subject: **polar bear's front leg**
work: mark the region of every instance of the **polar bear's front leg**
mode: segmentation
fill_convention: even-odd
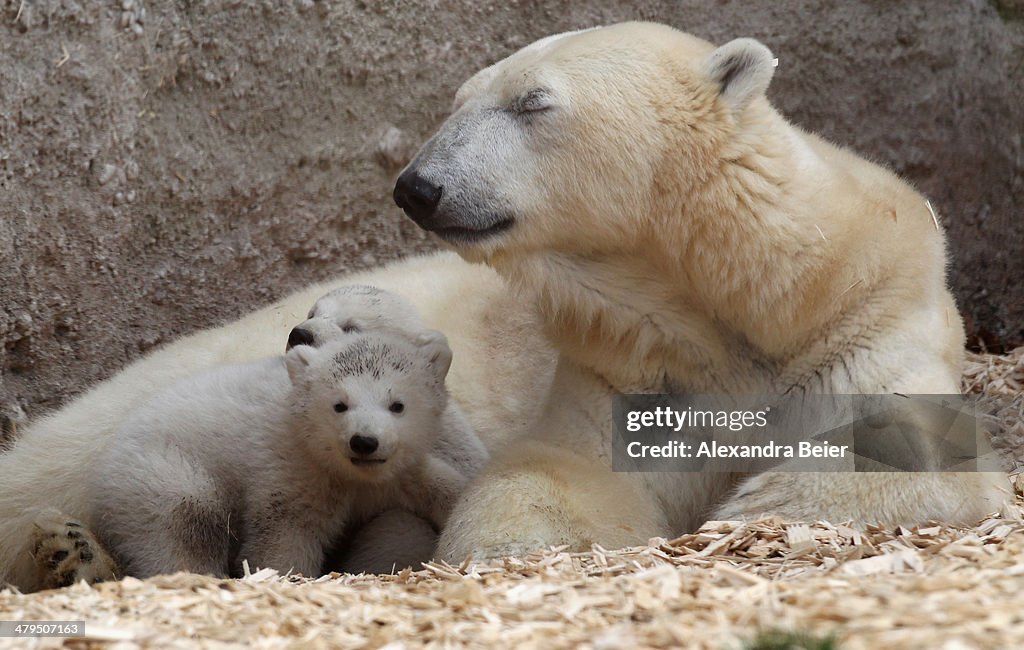
[[[998,511],[1008,496],[1005,477],[997,473],[941,473],[883,472],[853,473],[767,472],[745,480],[733,496],[716,511],[713,518],[719,520],[752,519],[764,515],[775,515],[791,521],[850,521],[861,524],[914,525],[932,521],[961,525],[974,525],[987,514]]]
[[[403,483],[402,490],[407,495],[408,503],[404,505],[412,512],[426,519],[437,529],[443,529],[458,498],[463,492],[468,481],[467,477],[450,463],[434,454],[429,454],[423,463],[420,471],[412,475]]]
[[[329,557],[324,572],[335,571],[351,573],[390,574],[408,567],[418,570],[435,556],[437,534],[432,526],[424,519],[411,512],[400,509],[391,509],[380,514],[354,532],[349,540],[345,540],[341,552]]]
[[[306,577],[318,577],[323,567],[325,556],[325,546],[322,539],[322,522],[299,517],[274,519],[267,516],[262,517],[256,516],[259,525],[248,531],[239,553],[238,564],[246,561],[251,571],[268,568],[274,569],[282,573],[290,572],[300,574]]]
[[[612,472],[610,468],[567,451],[536,442],[525,442],[522,447],[496,458],[468,488],[456,506],[439,540],[438,557],[456,564],[467,558],[482,559],[523,554],[543,547],[566,545],[572,551],[589,550],[593,544],[614,548],[646,543],[649,538],[667,534],[669,529],[665,516],[656,506],[657,500],[624,475]]]

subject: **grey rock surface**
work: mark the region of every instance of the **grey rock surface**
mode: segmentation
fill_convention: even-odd
[[[390,202],[394,173],[445,115],[456,87],[475,70],[548,33],[630,19],[657,19],[717,42],[752,35],[770,45],[781,61],[770,97],[794,121],[904,174],[931,198],[952,234],[953,285],[976,336],[1010,345],[1024,340],[1024,25],[1016,0],[951,2],[927,1],[630,2],[486,1],[379,1],[173,0],[0,0],[0,408],[13,421],[55,407],[149,349],[185,333],[230,319],[304,284],[434,246]]]

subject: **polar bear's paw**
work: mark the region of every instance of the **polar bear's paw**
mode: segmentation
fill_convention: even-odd
[[[528,541],[519,540],[515,541],[510,540],[496,543],[488,543],[481,541],[466,547],[462,550],[439,548],[438,556],[446,561],[455,564],[466,562],[474,563],[506,558],[521,558],[533,553],[555,547],[564,548],[570,552],[580,551],[589,549],[589,545],[577,544],[559,544],[539,538],[533,538]]]
[[[522,557],[534,552],[549,548],[552,544],[547,544],[542,540],[536,539],[529,542],[510,542],[501,544],[481,546],[473,550],[470,556],[473,559],[478,561],[509,557]]]
[[[95,537],[82,523],[55,510],[46,510],[34,520],[33,541],[33,555],[41,589],[54,589],[69,586],[84,580],[90,584],[118,578],[116,564]]]
[[[741,483],[733,496],[715,510],[712,519],[725,521],[742,520],[754,520],[768,516],[775,516],[791,522],[802,521],[815,521],[822,518],[828,518],[827,498],[821,496],[818,476],[812,473],[766,472],[747,479]],[[837,521],[846,521],[845,516]],[[794,498],[796,494],[804,498]]]

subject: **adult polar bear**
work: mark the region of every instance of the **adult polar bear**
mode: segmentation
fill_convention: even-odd
[[[964,338],[955,305],[946,287],[944,238],[924,199],[892,174],[791,125],[774,111],[764,96],[775,66],[770,51],[755,40],[739,39],[719,48],[662,25],[628,23],[543,40],[478,73],[458,91],[454,112],[399,177],[394,198],[415,222],[446,240],[467,260],[487,263],[535,304],[561,356],[543,416],[512,453],[497,458],[464,496],[442,534],[439,553],[449,559],[516,553],[544,544],[624,546],[654,533],[688,530],[733,488],[729,477],[710,474],[613,474],[609,468],[612,392],[758,393],[794,390],[840,393],[957,393]],[[747,479],[716,511],[719,518],[771,512],[798,519],[844,519],[905,523],[931,519],[967,523],[1000,506],[998,474],[856,474],[770,473]]]
[[[957,388],[963,333],[944,279],[944,241],[922,198],[892,174],[786,124],[763,97],[772,73],[771,53],[755,41],[737,40],[720,48],[661,25],[629,23],[544,39],[476,75],[459,90],[455,111],[401,177],[395,196],[413,219],[445,240],[466,260],[487,263],[517,289],[513,296],[494,272],[445,254],[412,260],[333,283],[366,282],[407,296],[430,325],[447,333],[455,355],[449,386],[496,457],[457,508],[442,536],[442,554],[452,559],[517,552],[542,544],[619,546],[690,529],[717,506],[717,517],[775,513],[796,518],[858,519],[902,523],[931,519],[968,523],[999,505],[998,478],[990,475],[761,475],[738,485],[723,475],[614,474],[609,468],[610,399],[612,391],[746,392],[800,388],[808,391],[953,393]],[[287,330],[329,285],[320,285],[232,324],[187,337],[143,359],[27,431],[0,465],[0,579],[22,576],[33,508],[51,506],[81,517],[77,469],[133,406],[183,375],[214,365],[278,353]],[[557,360],[538,329],[542,328],[558,349]]]

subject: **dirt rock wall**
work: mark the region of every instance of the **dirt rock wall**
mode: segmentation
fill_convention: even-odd
[[[952,233],[953,283],[975,333],[995,345],[1024,339],[1024,81],[1024,12],[1010,0],[951,2],[690,1],[590,2],[460,0],[407,2],[199,0],[0,0],[0,392],[0,409],[15,419],[54,407],[147,350],[179,335],[229,319],[309,282],[433,246],[390,202],[394,171],[445,116],[456,86],[473,72],[546,33],[636,18],[666,22],[718,42],[746,34],[764,40],[781,59],[770,96],[791,119],[904,174],[931,197]]]

